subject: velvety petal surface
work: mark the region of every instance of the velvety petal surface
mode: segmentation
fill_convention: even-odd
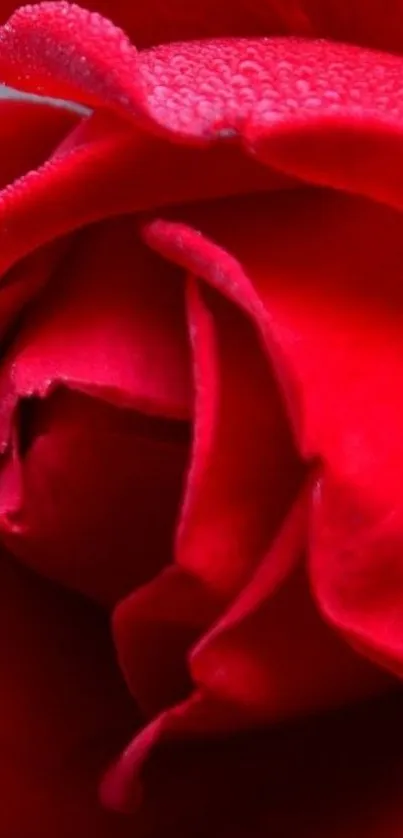
[[[173,419],[188,419],[192,412],[192,390],[183,287],[180,273],[152,254],[138,239],[135,218],[126,217],[88,228],[70,244],[69,250],[45,291],[34,303],[19,330],[3,368],[3,382],[9,375],[10,385],[19,396],[46,395],[60,382],[81,391],[101,396],[112,403]]]
[[[225,598],[234,596],[247,581],[275,534],[298,490],[303,477],[303,469],[293,441],[276,382],[255,329],[243,312],[216,293],[191,281],[188,296],[188,316],[193,348],[195,389],[196,393],[193,454],[177,541],[177,559],[180,565],[199,578],[211,589]]]
[[[241,719],[243,714],[252,724],[274,722],[293,716],[310,715],[333,706],[339,706],[385,689],[391,682],[384,673],[357,656],[324,622],[312,597],[304,563],[307,512],[305,495],[289,515],[272,548],[267,554],[250,583],[222,618],[192,651],[190,659],[191,672],[196,683],[221,704],[236,705]],[[214,719],[214,705],[210,712]]]
[[[0,116],[1,124],[0,147],[0,188],[10,187],[14,180],[41,166],[54,151],[66,133],[74,129],[80,119],[79,115],[72,110],[62,107],[53,107],[39,101],[34,102],[22,97],[18,100],[4,98],[0,98]]]
[[[161,569],[172,558],[172,543],[187,458],[187,433],[168,424],[148,422],[129,412],[108,406],[104,402],[61,389],[43,401],[37,400],[22,404],[23,451],[3,459],[0,483],[0,525],[2,541],[25,563],[47,576],[85,593],[106,605],[112,605]]]
[[[183,523],[190,528],[182,545],[179,529],[178,565],[203,581],[204,591],[215,592],[218,615],[220,572],[227,580],[225,522],[229,522],[249,574],[239,576],[244,590],[229,609],[221,599],[222,618],[197,645],[187,646],[203,625],[194,613],[172,608],[179,578],[160,578],[115,611],[115,636],[134,695],[158,694],[158,632],[167,623],[166,642],[171,634],[174,665],[163,674],[182,672],[182,688],[169,697],[177,700],[189,691],[189,672],[201,693],[161,714],[130,747],[111,781],[112,797],[122,800],[140,765],[159,738],[256,723],[341,703],[387,688],[391,681],[386,674],[364,661],[333,630],[342,627],[321,599],[318,579],[327,584],[327,596],[343,594],[360,640],[367,625],[378,628],[360,647],[368,655],[399,672],[399,660],[377,654],[380,640],[384,640],[383,624],[399,626],[392,602],[399,603],[401,594],[383,556],[374,549],[349,553],[350,567],[342,563],[351,534],[347,527],[340,532],[318,522],[312,534],[310,513],[318,479],[326,481],[342,475],[348,488],[366,501],[368,521],[378,498],[395,509],[397,487],[390,479],[390,458],[399,456],[399,436],[391,433],[396,416],[395,369],[390,366],[391,378],[387,380],[379,346],[385,346],[379,313],[379,274],[388,269],[388,286],[382,288],[383,311],[389,326],[397,312],[400,287],[397,280],[402,224],[401,216],[393,210],[328,191],[308,189],[267,197],[234,200],[180,209],[170,214],[187,219],[188,225],[172,220],[148,222],[143,230],[149,244],[236,303],[250,317],[248,331],[260,353],[251,360],[240,337],[248,321],[223,298],[191,294],[192,337],[196,362],[196,387],[206,401],[196,404],[196,428],[193,465],[189,472],[188,491],[196,488],[194,517],[190,515],[192,494],[185,501]],[[270,391],[259,384],[252,398],[243,398],[260,368],[259,357],[271,361],[301,450],[312,472],[298,527],[293,516],[277,538],[266,529],[254,577],[253,546],[258,529],[255,517],[249,532],[235,504],[237,481],[256,499],[251,507],[257,515],[259,493],[254,497],[247,469],[269,481],[268,460],[255,464],[249,448],[243,468],[241,456],[231,462],[230,494],[221,486],[220,498],[207,511],[196,545],[209,533],[202,563],[192,551],[192,528],[204,510],[198,482],[198,455],[209,464],[208,427],[219,428],[213,409],[225,421],[224,387],[218,399],[214,357],[227,335],[236,336],[237,360],[232,355],[223,382],[240,375],[226,435],[235,431],[246,407],[260,404],[258,394]],[[279,460],[263,498],[260,521],[270,526],[268,499],[276,495],[280,475],[293,475],[289,463],[285,472]],[[278,436],[255,424],[248,412],[248,445]],[[222,442],[206,473],[221,465],[216,480],[223,481],[225,446]],[[373,388],[389,387],[393,389],[378,402],[376,417],[372,408]],[[210,574],[207,556],[214,555],[215,537],[220,548]],[[187,657],[189,671],[177,667],[178,654]],[[260,422],[271,416],[267,406],[257,411]],[[221,509],[218,528],[213,528],[215,509]],[[321,609],[333,625],[332,629],[322,623]],[[309,578],[319,599],[319,610],[311,593]],[[317,543],[326,537],[326,548],[321,555]],[[400,550],[389,560],[399,567]],[[334,507],[324,507],[330,521]],[[248,377],[240,359],[247,358]],[[389,431],[387,445],[383,440],[385,426]],[[385,589],[376,584],[381,573]],[[245,514],[249,507],[244,499],[241,508]],[[229,551],[231,568],[238,567]],[[281,455],[281,445],[270,449]],[[202,615],[210,616],[203,602]],[[144,637],[149,657],[144,657]],[[170,693],[162,688],[165,702]]]
[[[98,112],[82,120],[76,129],[65,133],[44,166],[19,178],[0,194],[0,217],[4,219],[0,271],[4,274],[25,256],[67,234],[95,221],[161,206],[234,194],[277,188],[295,182],[246,156],[237,144],[212,146],[207,149],[177,146],[138,130],[110,113]]]
[[[176,568],[160,577],[119,605],[114,614],[114,627],[119,657],[135,698],[148,713],[166,706],[189,689],[186,655],[193,642],[243,586],[266,551],[299,488],[302,478],[302,468],[292,440],[274,379],[252,325],[238,309],[210,289],[201,290],[190,280],[188,296],[188,314],[193,353],[194,378],[196,397],[192,456],[176,541]]]
[[[180,224],[156,222],[147,233],[150,242],[246,305],[248,287],[250,311],[267,335],[267,345],[277,367],[302,453],[309,459],[318,458],[319,486],[314,494],[313,533],[309,543],[310,571],[315,593],[326,616],[367,654],[401,672],[401,549],[402,525],[400,513],[401,481],[400,402],[396,384],[400,379],[401,243],[402,221],[401,214],[368,201],[318,189],[261,199],[260,211],[252,219],[247,201],[229,202],[195,211],[196,236]],[[214,246],[214,262],[210,263],[212,243],[199,235],[202,228],[222,247]],[[221,270],[215,267],[221,253]]]
[[[192,413],[192,403],[183,292],[179,277],[139,242],[132,218],[97,227],[75,242],[41,298],[31,307],[5,360],[1,374],[3,455],[0,465],[0,530],[10,549],[42,573],[111,603],[151,576],[170,560],[177,511],[188,454],[187,420]]]

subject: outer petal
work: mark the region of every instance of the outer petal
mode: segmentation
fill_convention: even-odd
[[[0,119],[1,123],[0,146],[0,186],[2,190],[15,180],[31,170],[41,166],[53,152],[68,131],[73,130],[80,118],[76,112],[67,108],[58,107],[43,103],[39,100],[34,102],[27,97],[16,99],[0,98]]]
[[[0,269],[2,275],[28,254],[60,237],[98,220],[189,200],[271,189],[290,183],[290,179],[276,173],[246,156],[236,144],[213,146],[206,150],[176,146],[134,129],[110,114],[98,112],[82,120],[76,130],[61,137],[61,141],[44,166],[19,178],[0,193],[1,242]]]
[[[304,34],[309,30],[309,24],[301,0],[237,0],[230,3],[226,1],[218,4],[205,0],[192,7],[183,0],[169,0],[168,4],[158,0],[152,0],[148,6],[129,3],[125,0],[87,0],[84,4],[86,8],[112,19],[117,26],[121,26],[131,38],[137,47],[141,48],[166,42],[206,37],[227,36],[272,35],[273,33]],[[61,3],[44,3],[40,5],[49,8],[50,16],[56,17],[59,10],[68,8],[70,13],[74,14],[74,4]],[[3,22],[18,6],[18,2],[11,0],[2,0],[1,9],[1,18]],[[28,19],[32,13],[32,5],[23,12]]]
[[[193,7],[181,0],[172,0],[167,4],[153,0],[143,8],[123,0],[112,3],[108,0],[86,0],[85,7],[110,18],[125,30],[137,47],[142,48],[174,41],[186,41],[202,38],[252,36],[269,37],[280,34],[300,35],[344,41],[393,52],[403,52],[402,0],[390,0],[385,8],[380,0],[254,0],[248,3],[243,0],[213,4],[211,0],[204,0]],[[19,4],[10,0],[3,0],[1,8],[2,20],[12,13]],[[57,15],[58,8],[66,7],[68,3],[46,3],[53,15]],[[31,6],[25,16],[32,15]]]
[[[0,56],[5,80],[19,83],[31,90],[38,86],[46,92],[108,107],[154,131],[171,133],[188,141],[208,141],[237,134],[253,146],[260,141],[314,128],[325,133],[346,128],[359,134],[361,140],[378,138],[391,143],[402,125],[401,60],[400,56],[361,49],[349,45],[292,38],[228,39],[170,44],[138,54],[124,33],[109,22],[78,7],[60,3],[45,3],[18,11],[0,34]]]
[[[0,780],[1,790],[0,833],[8,838],[37,838],[39,828],[42,838],[70,838],[73,834],[81,838],[114,838],[132,835],[131,826],[118,818],[108,817],[97,802],[97,785],[100,772],[131,730],[134,719],[133,708],[115,666],[105,618],[96,608],[34,576],[3,553],[0,560],[1,599],[0,614],[0,737],[1,747]]]
[[[98,218],[184,200],[263,190],[288,183],[296,177],[364,194],[400,206],[402,202],[401,154],[402,102],[400,80],[402,58],[338,44],[290,39],[232,40],[169,45],[137,55],[123,34],[107,24],[102,51],[90,37],[87,47],[83,32],[93,33],[105,24],[81,11],[62,14],[45,5],[36,9],[34,18],[21,13],[3,34],[3,63],[9,54],[11,76],[22,69],[15,62],[21,50],[29,86],[36,77],[56,94],[74,96],[116,111],[135,128],[103,112],[85,120],[79,130],[62,144],[45,169],[33,177],[23,179],[1,196],[2,212],[8,224],[3,232],[2,270],[43,243]],[[239,140],[269,165],[269,172],[243,156]],[[190,145],[180,148],[156,138],[157,133]],[[30,32],[36,32],[36,45],[43,43],[41,50],[30,52]],[[77,195],[85,188],[85,200],[77,202]],[[273,175],[276,169],[283,172],[282,179]],[[65,24],[72,13],[71,26]]]
[[[77,115],[68,110],[31,102],[22,98],[17,101],[0,99],[0,186],[5,194],[10,183],[42,165],[68,131],[73,129],[78,119]],[[45,285],[55,266],[64,252],[64,244],[60,242],[50,245],[10,271],[0,287],[0,337],[3,341],[6,332],[27,302]],[[3,219],[2,237],[8,224]]]
[[[289,177],[296,177],[362,194],[396,205],[402,206],[402,130],[401,57],[340,44],[294,39],[220,40],[164,46],[138,54],[121,32],[80,10],[71,12],[46,5],[37,7],[33,17],[21,11],[1,36],[4,72],[14,75],[22,72],[17,56],[23,55],[28,87],[38,83],[58,95],[69,95],[113,110],[150,133],[168,136],[174,140],[208,147],[217,140],[231,150],[241,140],[248,150]],[[74,200],[73,212],[65,179],[90,160],[95,167],[93,187],[99,196],[99,158],[111,154],[110,139],[103,128],[104,145],[86,146],[71,157],[72,146],[66,148],[69,157],[53,160],[47,178],[40,179],[36,188],[19,201],[13,193],[3,204],[4,211],[13,215],[20,231],[21,217],[26,218],[31,199],[44,201],[51,184],[53,190],[63,187],[64,203],[62,223],[49,221],[48,238],[96,216],[96,200],[89,194],[83,215]],[[236,179],[233,192],[266,188],[261,173],[249,171],[251,180]],[[126,193],[119,191],[118,211],[128,211]],[[115,195],[101,213],[117,212]],[[101,51],[96,45],[95,34],[105,28]],[[219,180],[212,194],[223,194],[223,181]],[[6,252],[11,259],[12,237],[8,233]],[[39,243],[33,230],[27,248]],[[186,192],[172,195],[171,200],[184,200]],[[129,207],[134,210],[143,206],[133,199]],[[31,49],[30,33],[35,32],[35,49]],[[112,141],[113,157],[117,149]],[[71,15],[71,26],[65,25]]]
[[[310,36],[349,42],[393,52],[403,52],[402,0],[389,0],[386,8],[381,0],[255,0],[248,2],[241,0],[225,1],[218,5],[210,0],[204,0],[192,6],[182,0],[169,0],[169,4],[156,0],[152,0],[144,7],[121,0],[86,0],[85,7],[110,18],[125,30],[137,47],[142,48],[167,42],[217,37],[255,36],[268,37],[281,34]],[[13,0],[2,0],[1,13],[3,22],[19,4]],[[55,9],[68,4],[62,3],[47,4]]]

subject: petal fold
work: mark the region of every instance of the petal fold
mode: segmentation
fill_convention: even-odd
[[[144,232],[150,244],[238,302],[253,317],[264,338],[303,458],[318,465],[319,485],[314,497],[313,528],[308,549],[309,569],[315,596],[325,617],[365,654],[401,675],[403,630],[400,615],[402,569],[400,544],[402,537],[400,400],[396,382],[401,379],[401,306],[402,216],[398,212],[363,199],[324,190],[301,190],[272,197],[245,199],[182,211],[189,224],[168,220],[151,222]]]

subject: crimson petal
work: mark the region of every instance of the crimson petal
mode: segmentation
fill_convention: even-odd
[[[300,484],[302,469],[291,436],[275,380],[266,359],[258,336],[248,318],[221,296],[205,289],[202,293],[191,283],[189,295],[189,321],[193,344],[196,399],[193,455],[177,542],[177,555],[179,564],[200,578],[212,590],[225,597],[232,597],[246,581],[276,532]]]
[[[186,217],[195,227],[172,221],[154,221],[145,226],[145,238],[155,248],[238,303],[254,319],[257,333],[273,360],[302,451],[310,459],[319,455],[337,472],[345,461],[351,470],[351,449],[343,455],[340,446],[349,435],[342,417],[348,422],[354,397],[351,391],[346,405],[340,394],[349,371],[355,381],[353,362],[369,357],[366,348],[352,353],[349,341],[346,365],[339,336],[346,338],[360,314],[352,303],[365,284],[376,294],[376,284],[385,252],[390,254],[390,266],[397,267],[396,242],[401,240],[401,217],[394,211],[331,193],[308,190],[269,198],[253,198],[179,210],[173,215]],[[166,711],[136,739],[106,783],[105,798],[121,802],[128,797],[136,772],[163,737],[221,729],[274,718],[275,714],[310,710],[388,688],[392,681],[349,649],[321,620],[308,589],[305,571],[294,568],[309,541],[302,533],[284,573],[286,578],[272,578],[275,546],[246,590],[190,655],[190,670],[200,689],[192,698]],[[201,416],[206,425],[198,429],[196,400],[196,444],[205,457],[209,450],[204,435],[211,427],[215,428],[213,405],[226,403],[217,399],[213,360],[228,323],[234,335],[234,317],[243,319],[215,297],[195,295],[196,285],[192,289],[193,343],[200,382],[211,381],[211,391],[198,385],[204,400],[208,391],[211,401],[205,403]],[[136,684],[147,686],[147,673],[136,648],[136,596],[117,620],[117,641],[121,628],[126,666],[136,695]],[[161,606],[153,584],[139,601],[140,647],[146,635],[153,640],[146,647],[157,664],[154,617],[159,628],[165,623],[180,629],[173,609]],[[177,559],[186,570],[201,575],[205,587],[219,591],[221,563],[226,554],[221,550],[214,563],[214,576],[210,578],[205,550],[201,572],[190,551]],[[248,357],[249,380],[242,374],[234,392],[238,397],[260,366]],[[340,316],[344,327],[333,333],[323,315],[331,310],[334,324]],[[297,641],[302,669],[286,663]],[[287,625],[290,610],[301,624]],[[389,492],[388,482],[384,480],[375,490]],[[169,588],[157,582],[162,600]],[[331,335],[335,338],[336,355],[330,355]],[[247,404],[257,404],[261,386]],[[201,627],[187,615],[184,625]],[[332,373],[331,397],[327,387],[329,369]],[[242,369],[242,362],[229,367],[238,374]],[[373,303],[363,295],[363,311]],[[328,252],[336,254],[329,271]],[[211,324],[218,323],[215,342]],[[364,414],[359,415],[364,440]],[[362,260],[369,241],[373,248]],[[301,323],[309,327],[309,332],[300,331]],[[179,654],[185,652],[186,644],[179,645]],[[383,237],[379,250],[376,235]],[[353,238],[357,249],[348,248]],[[237,484],[232,475],[231,490]],[[130,662],[130,641],[134,655]],[[192,488],[192,469],[188,486]],[[397,289],[392,275],[391,287]]]
[[[0,529],[2,541],[26,564],[46,576],[85,593],[110,607],[136,587],[151,578],[171,559],[174,528],[179,506],[188,451],[186,429],[159,421],[144,421],[144,417],[68,390],[60,389],[44,400],[21,401],[19,414],[22,427],[17,445],[2,459],[0,477]]]
[[[10,548],[36,569],[112,604],[159,569],[169,560],[188,447],[186,421],[192,410],[187,354],[186,323],[179,279],[137,241],[133,219],[95,228],[74,245],[59,274],[27,318],[4,361],[1,377],[3,454],[0,477],[1,512],[0,529]]]
[[[54,240],[95,221],[189,200],[286,187],[293,181],[245,155],[237,145],[220,145],[202,149],[176,146],[136,129],[110,114],[97,112],[79,122],[75,130],[65,132],[44,166],[20,177],[0,193],[0,217],[3,223],[1,234],[0,272],[4,273],[24,257]]]
[[[205,289],[203,293],[191,282],[189,294],[189,322],[193,345],[196,406],[193,453],[178,533],[176,556],[179,567],[186,572],[162,577],[118,607],[114,616],[115,635],[123,666],[136,699],[146,709],[164,706],[163,696],[177,697],[177,672],[181,672],[179,691],[185,683],[185,655],[190,645],[222,606],[239,591],[266,550],[299,487],[302,471],[289,431],[275,383],[252,325],[234,306]],[[165,667],[160,666],[159,638],[164,636]],[[189,590],[193,607],[184,608],[185,591]]]
[[[147,787],[149,766],[162,744],[174,739],[178,744],[185,739],[198,739],[214,734],[222,736],[226,733],[281,721],[292,715],[311,715],[315,712],[393,688],[394,681],[356,655],[322,622],[310,596],[304,571],[300,562],[306,534],[306,509],[311,488],[309,483],[296,502],[272,547],[249,584],[230,608],[193,650],[190,656],[190,671],[198,686],[189,698],[164,711],[137,735],[118,761],[105,776],[102,786],[102,798],[108,807],[126,810],[138,806]],[[178,579],[170,592],[166,580],[159,593],[164,594],[165,609],[148,595],[143,602],[137,593],[139,639],[133,622],[134,648],[143,649],[142,604],[146,615],[156,604],[159,614],[164,613],[168,628],[168,637],[172,644],[172,625],[180,626],[178,618],[174,619],[179,587]],[[194,607],[201,613],[200,602],[192,596],[187,612],[181,607],[187,626],[196,625],[190,616]],[[149,637],[155,624],[149,612],[146,650],[150,651]],[[142,665],[141,650],[134,658],[135,665]],[[166,597],[173,593],[173,606]]]
[[[362,162],[369,174],[368,157],[372,157],[371,140],[390,144],[397,155],[395,136],[401,132],[403,106],[400,83],[401,57],[348,45],[294,38],[250,39],[229,39],[169,44],[137,54],[124,33],[107,20],[75,6],[62,3],[45,3],[20,9],[0,32],[2,68],[6,77],[14,81],[15,75],[31,89],[40,83],[46,92],[76,98],[114,110],[153,131],[170,133],[187,141],[206,142],[235,133],[251,145],[280,138],[292,139],[301,132],[314,129],[327,136],[348,129],[350,144],[355,134],[370,141]],[[338,160],[340,168],[346,160],[343,153]]]
[[[167,743],[156,749],[144,775],[144,796],[136,828],[141,836],[141,825],[146,819],[151,834],[207,838],[265,838],[368,838],[399,838],[403,830],[402,788],[402,696],[399,692],[377,700],[360,704],[332,714],[318,715],[292,724],[216,739]]]
[[[31,309],[14,342],[2,373],[3,381],[10,375],[10,386],[18,396],[45,395],[61,382],[89,394],[100,395],[113,403],[172,418],[188,419],[192,411],[192,399],[184,302],[180,277],[174,269],[170,271],[159,258],[154,259],[139,240],[134,219],[127,217],[89,228],[74,241],[49,286]]]
[[[126,31],[138,48],[160,44],[165,42],[222,36],[270,35],[274,33],[303,34],[310,31],[309,21],[300,0],[255,0],[251,3],[246,0],[236,0],[230,4],[225,2],[218,6],[210,0],[205,0],[193,7],[183,0],[170,0],[168,5],[160,0],[152,0],[149,5],[142,7],[128,5],[127,0],[118,0],[112,4],[109,0],[87,0],[85,7],[95,13],[91,16],[99,25],[99,41],[108,36],[108,28],[105,18],[110,18]],[[64,2],[46,2],[20,9],[9,23],[19,29],[36,24],[38,15],[55,35],[58,22],[64,19],[76,24],[77,30],[62,34],[71,38],[83,36],[82,26],[77,22],[86,20],[90,24],[90,15],[75,4]],[[9,0],[2,0],[2,20],[14,11],[18,4]],[[88,37],[89,28],[83,30]]]
[[[15,100],[0,99],[0,119],[2,127],[0,139],[0,185],[3,195],[12,188],[12,182],[23,177],[29,179],[31,171],[41,166],[67,132],[73,129],[77,122],[77,115],[64,108],[58,108],[43,104],[34,103],[25,97]],[[46,283],[64,251],[63,242],[53,243],[32,256],[28,263],[18,265],[3,278],[0,284],[0,341],[4,340],[8,330],[21,310]],[[2,239],[7,238],[8,224],[3,218]],[[25,140],[29,136],[29,143]]]
[[[310,485],[303,492],[276,539],[249,584],[221,619],[193,650],[191,656],[191,672],[200,689],[223,704],[234,704],[254,723],[277,722],[285,718],[316,712],[356,700],[387,688],[394,682],[375,667],[355,654],[323,621],[311,594],[304,564],[307,534],[307,509]]]
[[[401,302],[402,218],[400,213],[361,199],[324,191],[309,190],[260,200],[260,209],[252,218],[245,200],[188,212],[199,230],[204,230],[220,242],[221,248],[179,223],[157,222],[148,228],[147,239],[164,252],[239,299],[263,326],[288,403],[301,450],[306,458],[321,458],[320,482],[315,497],[314,526],[309,567],[316,595],[325,616],[368,655],[402,673],[402,628],[400,603],[402,594],[401,545],[402,540],[400,399],[396,384],[401,378]]]

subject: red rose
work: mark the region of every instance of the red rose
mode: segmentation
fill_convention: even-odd
[[[1,99],[0,292],[1,365],[0,370],[0,675],[0,838],[168,838],[401,838],[403,830],[402,779],[403,558],[402,315],[403,2],[286,0],[225,3],[150,0],[142,6],[94,0],[92,6],[121,24],[141,51],[108,19],[63,2],[22,7],[0,31],[0,78],[9,86],[47,98]]]

